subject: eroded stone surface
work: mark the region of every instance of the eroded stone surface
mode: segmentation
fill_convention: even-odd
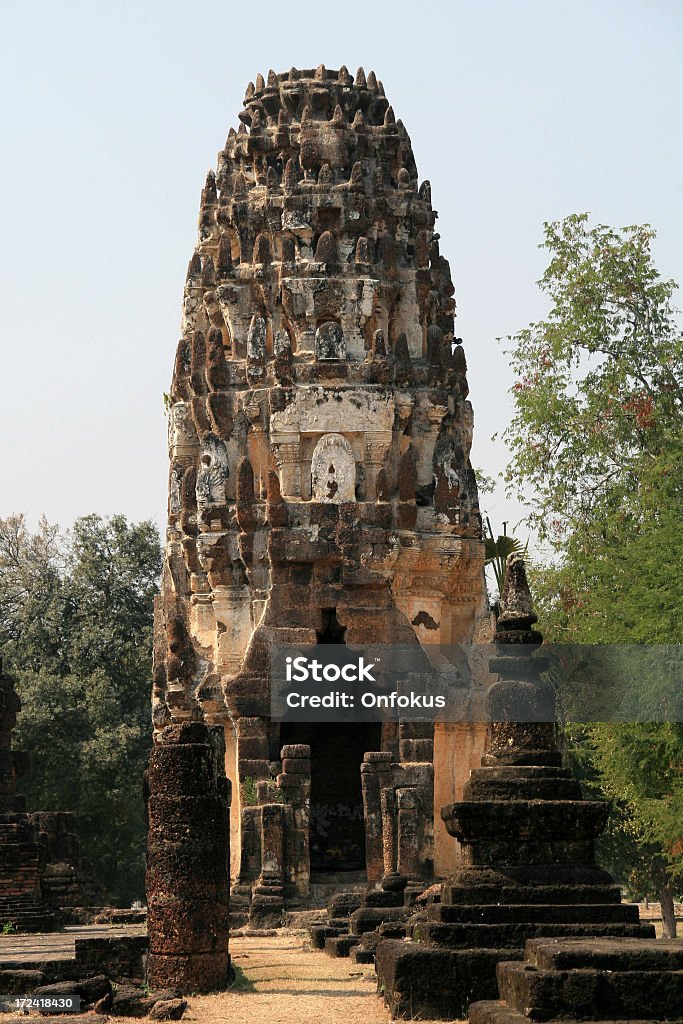
[[[231,791],[224,772],[223,730],[198,723],[187,722],[167,726],[159,735],[151,754],[147,778],[148,831],[146,885],[148,905],[149,957],[147,963],[147,981],[154,988],[176,988],[179,993],[216,991],[225,988],[230,976],[230,959],[228,954],[229,846],[228,817]]]
[[[270,719],[269,651],[278,644],[326,638],[345,643],[448,643],[470,640],[483,599],[483,550],[476,484],[469,458],[473,424],[463,349],[454,343],[454,290],[447,261],[440,252],[429,182],[419,182],[410,140],[375,77],[318,69],[271,74],[248,89],[238,131],[231,130],[201,193],[198,244],[188,267],[169,411],[169,516],[162,593],[157,603],[153,711],[157,732],[170,722],[199,719],[224,725],[227,770],[233,784],[232,831],[235,921],[253,898],[254,921],[275,921],[287,899],[308,896],[311,866],[365,868],[371,881],[394,869],[416,878],[431,877],[435,854],[433,808],[434,729],[430,724],[388,726],[360,744],[323,734],[286,736]],[[329,833],[323,838],[320,825],[333,805],[343,807]],[[309,748],[308,756],[282,760],[282,743]],[[363,762],[372,751],[388,754],[388,763]],[[332,794],[334,772],[349,795]],[[386,826],[393,807],[399,824],[395,833]],[[328,765],[318,756],[321,747],[331,751]],[[342,822],[361,821],[359,835]]]

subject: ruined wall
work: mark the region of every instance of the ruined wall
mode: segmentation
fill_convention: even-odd
[[[269,721],[268,650],[277,642],[314,642],[332,608],[347,642],[444,643],[470,639],[483,593],[483,550],[476,483],[469,459],[473,423],[463,349],[454,337],[454,291],[448,263],[440,253],[429,181],[420,184],[409,138],[374,75],[321,68],[258,78],[247,90],[238,132],[232,129],[201,194],[198,244],[189,265],[169,409],[169,490],[167,542],[162,594],[157,604],[153,712],[155,728],[192,717],[227,726],[228,765],[238,809],[233,810],[234,871],[259,872],[252,837],[274,792],[297,815],[282,784],[278,729]],[[432,729],[398,734],[399,764],[433,763]],[[244,781],[260,786],[256,807],[245,808]],[[421,800],[432,806],[431,783],[422,783]],[[421,871],[433,858],[431,847],[423,852]],[[290,884],[301,875],[289,865]]]

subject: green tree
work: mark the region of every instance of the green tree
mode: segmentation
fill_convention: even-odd
[[[544,246],[551,258],[539,285],[551,304],[548,316],[509,339],[516,380],[513,391],[516,412],[506,435],[512,454],[507,476],[509,486],[527,497],[530,523],[549,546],[553,556],[532,574],[540,618],[547,639],[557,642],[676,644],[683,639],[680,581],[683,575],[683,550],[679,542],[681,508],[683,504],[683,336],[672,304],[675,282],[663,279],[654,265],[650,248],[655,233],[646,225],[614,230],[603,225],[590,228],[586,213],[545,225]],[[614,811],[604,850],[611,846],[610,867],[637,886],[657,885],[668,931],[674,929],[672,895],[680,883],[683,861],[683,816],[680,797],[683,774],[683,737],[680,722],[598,724],[568,731],[577,740],[573,754],[590,764],[589,784],[613,801]]]
[[[77,520],[66,536],[43,520],[32,534],[21,515],[0,520],[0,641],[6,666],[14,675],[23,706],[16,731],[15,744],[31,752],[31,768],[21,784],[32,809],[75,810],[83,851],[114,899],[125,902],[143,895],[144,813],[140,783],[150,745],[149,705],[154,598],[162,565],[158,533],[152,522],[129,524],[122,515],[105,519],[92,514]]]
[[[611,809],[606,831],[598,842],[598,856],[602,864],[627,887],[632,898],[655,897],[661,902],[664,937],[676,937],[674,896],[683,890],[682,822],[683,816],[683,725],[679,723],[592,723],[581,726],[571,723],[564,729],[569,757],[588,797],[611,800]]]
[[[532,494],[530,519],[542,538],[564,549],[567,535],[580,534],[600,540],[641,521],[641,496],[657,489],[663,473],[680,496],[683,419],[683,339],[671,301],[676,283],[661,278],[653,263],[650,246],[655,233],[646,225],[614,230],[602,225],[588,229],[586,213],[545,225],[544,248],[551,252],[550,264],[538,284],[551,303],[549,316],[511,337],[512,366],[518,379],[512,388],[516,412],[506,435],[513,456],[508,471],[508,483]]]

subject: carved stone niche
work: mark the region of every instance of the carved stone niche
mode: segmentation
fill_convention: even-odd
[[[176,461],[186,468],[194,463],[199,447],[199,443],[194,425],[190,406],[184,402],[176,402],[170,410],[168,426],[168,437],[169,455],[171,459]]]
[[[355,501],[356,468],[352,447],[346,438],[336,433],[330,433],[321,437],[313,453],[311,464],[312,501],[324,503],[337,503]]]
[[[197,473],[196,491],[197,505],[200,510],[215,505],[223,505],[226,501],[226,484],[229,474],[227,453],[225,445],[222,440],[212,433],[206,433],[202,441],[200,463]]]
[[[315,349],[316,359],[321,361],[330,360],[346,360],[346,346],[342,329],[339,324],[332,322],[326,322],[318,327],[315,338]]]

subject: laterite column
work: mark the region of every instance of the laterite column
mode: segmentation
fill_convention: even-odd
[[[224,729],[200,723],[185,722],[164,727],[150,757],[148,811],[149,821],[146,878],[150,951],[146,977],[151,988],[174,987],[183,994],[221,990],[227,986],[231,973],[228,945],[230,783],[225,776]]]

